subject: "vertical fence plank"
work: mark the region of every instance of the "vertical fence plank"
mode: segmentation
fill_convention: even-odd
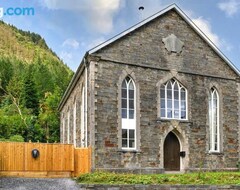
[[[62,159],[63,157],[63,167],[65,170],[68,164],[68,160],[70,160],[64,155],[68,154],[68,147],[66,146],[64,146],[63,149],[64,150],[62,155],[63,155]]]
[[[3,147],[2,149],[3,146],[1,146],[2,143],[0,141],[0,167],[0,171],[3,171],[3,153],[2,155],[3,149],[2,151]]]
[[[15,145],[15,149],[14,154],[13,153],[15,159],[14,166],[12,169],[12,170],[16,170],[20,171],[24,170],[24,143],[18,143]]]
[[[91,148],[76,148],[74,151],[74,165],[75,163],[74,170],[74,174],[75,176],[79,176],[80,174],[89,173],[91,170]]]
[[[47,146],[46,155],[46,170],[49,171],[53,171],[53,162],[54,164],[53,156],[53,152],[54,144],[50,144]]]

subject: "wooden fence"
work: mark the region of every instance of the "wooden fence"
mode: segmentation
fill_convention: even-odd
[[[74,176],[79,176],[80,174],[89,173],[91,170],[91,148],[76,148],[74,151]]]
[[[71,144],[58,144],[36,143],[22,143],[4,142],[0,142],[0,176],[13,176],[36,177],[66,177],[77,176],[81,174],[90,172],[91,165],[91,148],[83,148],[85,149],[77,148],[77,149]],[[33,158],[32,153],[33,148],[39,150],[39,155],[37,158]]]

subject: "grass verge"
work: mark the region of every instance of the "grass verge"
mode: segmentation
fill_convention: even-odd
[[[89,184],[146,184],[144,185],[151,184],[176,184],[207,185],[240,185],[240,172],[204,172],[198,173],[176,174],[151,174],[146,175],[142,174],[121,174],[106,172],[97,172],[93,173],[80,175],[77,179],[78,183]]]

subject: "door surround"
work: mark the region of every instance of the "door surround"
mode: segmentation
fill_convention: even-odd
[[[160,145],[159,143],[160,151],[159,150],[160,158],[160,162],[159,167],[163,169],[164,169],[164,143],[167,136],[170,132],[174,133],[176,137],[177,137],[180,144],[180,151],[185,151],[186,153],[185,157],[184,158],[180,157],[180,172],[185,172],[189,167],[189,149],[188,136],[187,136],[185,131],[185,127],[181,127],[180,128],[179,123],[174,123],[174,125],[166,126],[162,127],[160,132],[161,136],[160,137]]]

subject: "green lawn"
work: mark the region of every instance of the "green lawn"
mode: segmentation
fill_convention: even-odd
[[[198,173],[176,174],[154,174],[150,175],[130,174],[120,174],[104,172],[94,172],[96,173],[86,174],[80,175],[77,179],[78,183],[89,184],[184,184],[219,185],[240,185],[240,172],[204,172]]]

